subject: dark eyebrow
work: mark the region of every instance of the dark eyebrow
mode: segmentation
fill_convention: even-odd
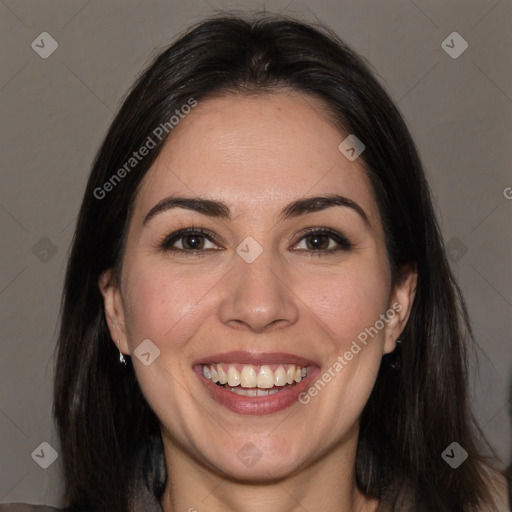
[[[319,211],[336,206],[341,206],[351,208],[359,214],[368,228],[372,228],[368,216],[360,205],[354,201],[341,195],[328,195],[326,196],[307,197],[295,201],[286,206],[282,211],[279,218],[282,221],[305,214]]]
[[[349,207],[359,214],[368,228],[372,228],[369,219],[364,210],[355,201],[340,195],[329,195],[325,196],[321,196],[301,198],[287,205],[279,214],[279,220],[282,221],[308,213],[320,211],[335,206]],[[182,208],[195,211],[207,216],[229,220],[232,220],[229,207],[224,203],[219,201],[208,199],[179,196],[170,196],[157,203],[144,217],[143,224],[146,224],[151,218],[160,213],[175,208]]]

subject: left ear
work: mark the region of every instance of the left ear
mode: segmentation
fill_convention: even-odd
[[[387,315],[389,319],[386,326],[384,348],[384,354],[394,351],[396,347],[396,342],[405,327],[410,314],[415,296],[417,283],[417,269],[415,263],[407,263],[401,267],[394,287],[391,292],[388,307]]]
[[[119,288],[112,278],[112,270],[110,269],[103,272],[98,279],[98,286],[103,296],[104,302],[104,310],[107,323],[112,340],[117,344],[117,349],[125,355],[130,355],[127,340],[126,329],[126,325],[123,302]]]

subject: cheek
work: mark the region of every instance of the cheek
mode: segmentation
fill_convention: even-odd
[[[149,338],[161,349],[175,349],[185,342],[201,322],[201,313],[208,302],[207,293],[215,283],[215,277],[201,272],[192,273],[166,269],[164,265],[152,267],[147,265],[131,268],[131,274],[126,290],[130,306],[127,321],[127,326],[129,341],[133,348],[142,339]]]
[[[196,413],[188,399],[183,400],[183,387],[190,369],[187,365],[190,358],[191,341],[198,330],[204,323],[211,312],[215,286],[220,277],[206,272],[178,271],[169,268],[162,262],[153,265],[146,261],[133,264],[126,278],[125,292],[129,306],[126,320],[128,341],[133,360],[133,352],[144,339],[149,339],[161,350],[158,358],[147,367],[135,360],[134,367],[138,382],[146,399],[164,425],[173,425],[183,434],[187,429],[187,418]]]
[[[325,335],[333,340],[332,346],[333,352],[338,354],[346,349],[358,335],[374,325],[387,308],[389,285],[386,272],[375,265],[366,267],[361,266],[350,268],[346,267],[343,271],[332,272],[330,275],[303,283],[304,290],[301,295],[308,298],[306,302],[317,319],[320,326],[324,327]]]

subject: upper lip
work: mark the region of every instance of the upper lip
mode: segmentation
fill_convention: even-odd
[[[231,352],[219,353],[204,357],[193,362],[193,365],[206,364],[233,363],[258,365],[273,364],[293,364],[304,367],[313,366],[320,366],[311,360],[289,353],[278,352],[260,353],[244,351],[229,351]]]

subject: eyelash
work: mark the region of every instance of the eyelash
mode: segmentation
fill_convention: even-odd
[[[218,244],[214,235],[210,232],[202,228],[191,227],[182,229],[165,236],[158,244],[159,248],[163,251],[169,251],[180,252],[188,256],[195,256],[204,255],[206,252],[219,249],[207,249],[199,250],[183,249],[172,247],[174,243],[187,236],[203,237],[213,243]],[[310,252],[310,256],[315,256],[330,255],[340,251],[348,251],[353,247],[352,243],[344,236],[334,230],[327,228],[310,228],[301,233],[300,239],[293,245],[296,245],[309,237],[316,235],[327,236],[336,242],[340,247],[333,249],[314,250],[310,249],[299,249],[300,252]]]

